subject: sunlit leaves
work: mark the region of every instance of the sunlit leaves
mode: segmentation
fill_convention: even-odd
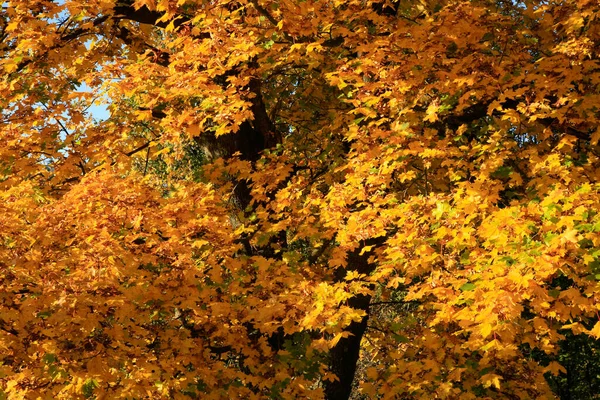
[[[247,2],[163,0],[24,1],[6,2],[0,22],[0,133],[4,142],[0,154],[0,341],[2,390],[10,398],[177,397],[212,398],[321,398],[328,384],[338,381],[329,355],[354,337],[350,329],[366,322],[358,371],[359,392],[371,398],[417,398],[550,397],[544,374],[559,376],[566,370],[555,355],[567,333],[598,338],[600,264],[598,158],[598,12],[589,2],[401,1],[251,1]],[[109,114],[100,120],[92,112],[94,104],[108,105]]]

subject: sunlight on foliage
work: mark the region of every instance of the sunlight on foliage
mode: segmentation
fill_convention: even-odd
[[[3,2],[0,17],[0,303],[0,398],[340,399],[592,398],[600,389],[600,127],[600,8],[596,1],[388,0],[384,1],[192,0],[14,0]],[[109,116],[95,117],[97,107],[106,107]]]

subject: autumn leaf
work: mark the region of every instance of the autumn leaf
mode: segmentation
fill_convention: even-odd
[[[439,104],[437,102],[433,102],[428,105],[426,112],[426,116],[423,121],[433,122],[431,123],[435,122],[439,119],[438,115],[438,112],[440,108]]]
[[[0,135],[0,398],[241,398],[245,399],[438,398],[556,398],[593,398],[598,378],[593,374],[580,374],[577,365],[600,367],[594,352],[582,353],[600,339],[598,282],[600,275],[600,192],[598,151],[599,13],[588,1],[338,1],[252,1],[248,2],[172,0],[4,1],[0,23]]]
[[[496,389],[500,389],[500,380],[503,379],[499,376],[494,374],[486,374],[481,377],[481,381],[484,387],[495,387]]]

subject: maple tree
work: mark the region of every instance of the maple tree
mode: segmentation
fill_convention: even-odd
[[[6,398],[349,398],[553,398],[547,378],[566,373],[564,359],[557,356],[564,340],[600,338],[600,160],[600,5],[594,0],[453,1],[279,0],[15,0],[3,2],[0,23],[1,112],[0,187],[0,389]],[[108,106],[110,117],[98,120],[89,110],[95,103]]]

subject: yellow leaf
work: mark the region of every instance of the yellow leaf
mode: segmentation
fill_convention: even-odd
[[[486,374],[481,377],[481,381],[483,385],[483,386],[487,388],[492,386],[498,389],[500,388],[500,381],[502,377],[498,375],[489,373],[491,374]]]
[[[138,214],[135,218],[132,224],[133,229],[138,230],[140,229],[141,223],[143,219],[143,215],[142,214]]]
[[[191,137],[195,137],[199,136],[200,132],[200,128],[199,124],[190,124],[187,129],[188,133]]]
[[[329,347],[331,348],[335,347],[342,338],[345,338],[352,335],[351,333],[346,331],[342,331],[334,336],[334,338],[329,341]]]
[[[597,322],[594,326],[589,332],[590,335],[596,337],[594,338],[600,339],[600,322]]]
[[[487,112],[488,115],[492,115],[493,111],[498,110],[502,110],[502,105],[498,100],[494,100],[488,107]]]
[[[362,255],[371,251],[374,246],[364,246],[359,254],[360,255]]]
[[[486,322],[482,324],[480,328],[480,332],[483,338],[486,338],[491,334],[492,330],[492,324]]]
[[[7,59],[3,65],[4,69],[6,73],[10,73],[14,71],[18,68],[18,63],[11,59]]]
[[[550,372],[552,375],[557,376],[561,373],[566,373],[566,369],[556,361],[551,361],[548,366],[544,368],[544,372]]]
[[[379,375],[377,370],[375,367],[371,367],[367,369],[366,374],[368,378],[372,381],[374,381],[378,378],[378,374]]]
[[[328,381],[333,382],[339,381],[339,377],[336,375],[332,373],[325,373],[322,378],[324,381]]]
[[[438,116],[437,113],[440,107],[436,101],[430,103],[426,111],[426,116],[424,119],[425,121],[434,122],[438,120]]]
[[[360,392],[365,395],[369,397],[368,398],[372,399],[377,398],[377,390],[374,384],[367,382],[361,382],[360,387]]]
[[[11,22],[6,26],[6,30],[7,32],[11,32],[17,30],[20,23],[20,21],[16,20],[12,22]]]

